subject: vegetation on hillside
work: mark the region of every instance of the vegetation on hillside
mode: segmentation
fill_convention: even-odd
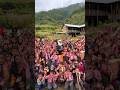
[[[84,21],[85,13],[84,6],[85,8],[84,4],[80,3],[76,3],[78,4],[74,4],[64,8],[49,10],[51,11],[41,11],[43,12],[36,13],[35,18],[35,20],[36,24],[41,25],[47,24],[52,25],[58,25],[66,23],[77,24],[79,24],[84,23],[85,19]]]
[[[85,9],[84,11],[85,8],[79,8],[79,9],[73,12],[72,15],[65,20],[65,23],[74,24],[78,24],[78,25],[86,23],[85,22],[85,11],[84,13]]]
[[[38,13],[37,12],[35,16],[36,32],[36,36],[41,37],[48,37],[53,39],[54,37],[56,38],[61,37],[59,38],[63,37],[66,37],[66,35],[59,35],[59,36],[52,33],[59,32],[61,32],[61,29],[64,23],[74,24],[78,24],[79,25],[85,23],[85,5],[82,3],[76,3],[78,4],[74,4],[67,7],[56,9],[51,10],[47,11],[42,11]]]

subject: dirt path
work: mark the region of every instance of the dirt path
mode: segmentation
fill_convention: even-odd
[[[56,90],[64,90],[64,87],[58,87],[57,89],[53,89]],[[44,90],[48,90],[46,87],[45,89],[41,89]],[[36,89],[34,90],[38,90],[40,89]]]

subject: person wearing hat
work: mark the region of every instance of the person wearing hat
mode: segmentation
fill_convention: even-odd
[[[61,54],[64,48],[63,45],[62,40],[58,40],[57,43],[57,53],[60,54]]]

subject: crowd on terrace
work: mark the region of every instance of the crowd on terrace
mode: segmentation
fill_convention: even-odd
[[[108,27],[103,27],[105,28],[97,32],[97,36],[96,34],[93,39],[93,36],[92,38],[87,36],[86,41],[86,52],[85,56],[86,62],[88,67],[84,70],[86,70],[86,90],[119,90],[120,88],[120,64],[119,60],[120,56],[120,29],[119,27],[115,27],[107,26]],[[117,68],[113,69],[113,65],[117,65]],[[113,76],[113,75],[116,71],[116,75]],[[112,62],[114,63],[111,63]]]
[[[84,66],[85,62],[84,60],[85,44],[85,37],[80,37],[82,38],[77,38],[79,39],[75,42],[72,42],[69,40],[68,39],[64,40],[50,40],[43,38],[44,39],[36,38],[35,43],[35,54],[36,52],[35,61],[35,75],[37,79],[36,86],[36,87],[40,89],[43,88],[47,87],[50,90],[56,89],[58,87],[62,87],[65,83],[65,90],[76,90],[79,88],[84,89],[85,74],[85,70]]]
[[[31,76],[35,75],[31,72],[33,72],[34,64],[34,46],[35,48],[34,39],[34,35],[32,31],[18,30],[19,31],[13,30],[15,31],[4,29],[6,28],[0,28],[0,90],[24,90],[32,88],[33,87],[30,87],[31,81],[32,83],[34,79],[32,78],[35,78]]]
[[[12,34],[12,32],[6,30],[0,29],[0,89],[3,90],[7,89],[9,90],[13,89],[14,90],[28,90],[33,88],[40,89],[46,90],[47,89],[51,90],[55,89],[55,90],[60,87],[64,87],[65,90],[80,90],[78,89],[85,90],[119,90],[120,88],[120,65],[118,62],[118,71],[116,68],[117,75],[113,78],[112,73],[113,75],[112,66],[110,62],[110,60],[114,61],[115,58],[119,59],[120,55],[120,31],[118,27],[116,28],[105,28],[102,32],[98,32],[98,34],[93,38],[88,38],[87,36],[85,41],[85,36],[78,38],[78,40],[74,42],[68,39],[64,40],[49,40],[46,38],[35,38],[31,31],[25,31],[23,32],[18,30],[16,33]],[[86,45],[85,44],[86,41]]]

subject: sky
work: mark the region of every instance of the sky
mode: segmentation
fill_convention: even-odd
[[[53,9],[60,8],[68,6],[72,4],[78,3],[85,2],[85,0],[35,0],[35,12],[43,11],[47,11]]]

